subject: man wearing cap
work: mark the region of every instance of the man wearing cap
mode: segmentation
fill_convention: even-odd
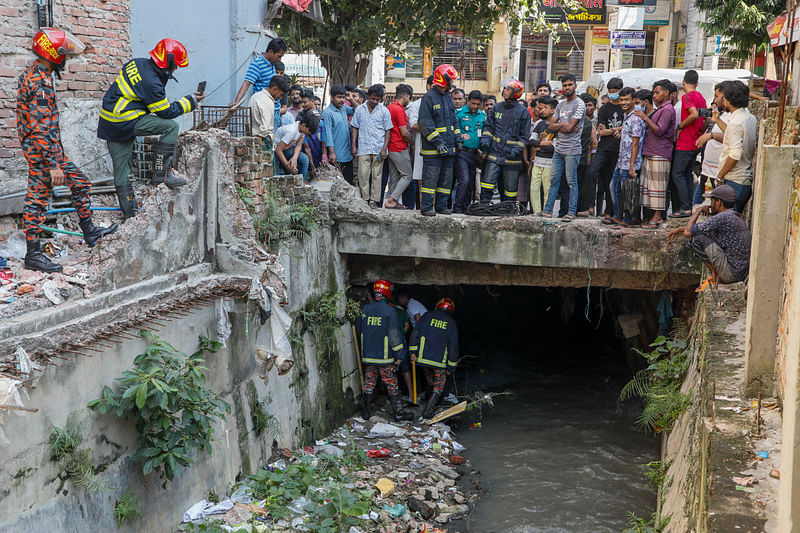
[[[714,285],[721,283],[726,284],[742,281],[748,276],[751,244],[751,233],[740,214],[733,209],[736,202],[736,193],[730,185],[721,185],[703,196],[711,199],[711,205],[698,208],[691,216],[686,225],[672,230],[667,235],[668,240],[673,241],[681,235],[690,239],[689,249],[704,262],[711,272],[711,280]],[[697,220],[700,215],[712,215],[698,225]]]

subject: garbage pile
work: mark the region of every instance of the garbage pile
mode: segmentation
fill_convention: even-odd
[[[297,531],[363,533],[375,532],[408,533],[445,533],[447,523],[468,513],[478,494],[465,495],[458,481],[469,464],[462,455],[464,448],[456,441],[451,429],[446,424],[422,425],[389,423],[377,415],[367,421],[355,417],[325,439],[295,452],[283,450],[279,459],[235,486],[229,498],[214,502],[202,500],[186,511],[180,531],[209,530],[256,533]]]

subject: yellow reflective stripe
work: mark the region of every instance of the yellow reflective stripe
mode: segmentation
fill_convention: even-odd
[[[165,98],[160,101],[152,103],[147,106],[150,112],[155,113],[165,109],[169,108],[170,104],[166,98]]]
[[[521,160],[513,160],[507,159],[505,163],[507,165],[521,164]]]
[[[437,127],[439,128],[435,128],[435,131],[442,133],[447,131],[447,128],[445,127]]]
[[[392,348],[393,351],[398,351],[402,349],[403,348],[403,344],[402,343],[398,345],[393,347]]]
[[[525,144],[519,141],[511,140],[506,141],[507,144],[521,146],[525,146]]]
[[[421,155],[437,155],[439,151],[435,150],[427,150],[423,149],[419,151]]]
[[[389,359],[382,359],[363,357],[361,362],[367,363],[386,364],[391,362],[391,360]]]
[[[440,131],[439,133],[438,129],[436,130],[435,130],[428,135],[427,134],[426,139],[430,141],[434,138],[439,135]]]
[[[457,366],[457,362],[453,362],[448,360],[448,366],[456,367]]]
[[[436,191],[437,193],[450,194],[452,190],[448,189],[442,188],[437,188]]]
[[[494,184],[487,183],[481,182],[481,188],[489,189],[493,190],[494,188]]]
[[[128,100],[135,101],[139,101],[139,99],[125,79],[122,73],[116,78],[116,82],[120,91]]]
[[[183,113],[187,113],[191,111],[191,102],[185,97],[184,97],[179,100],[179,102],[183,110]]]
[[[428,188],[422,187],[421,190],[423,194],[435,194],[435,192],[436,192],[434,188]]]
[[[422,336],[420,342],[419,358],[421,359],[423,355],[424,351],[426,337]]]
[[[487,156],[487,160],[488,159],[492,161],[496,161],[496,156],[491,154]]]
[[[123,112],[124,109],[130,101],[123,97],[120,97],[115,105],[113,109],[113,113],[114,115],[118,115]]]
[[[413,346],[409,346],[409,350],[412,351],[414,351],[418,350],[418,346],[414,345]]]
[[[384,337],[384,358],[387,359],[389,358],[388,341],[388,337]]]
[[[505,191],[505,195],[509,197],[515,197],[519,194],[516,192]]]
[[[123,113],[119,115],[114,114],[105,110],[101,109],[100,116],[104,119],[110,122],[124,122],[132,120],[146,114],[146,111],[142,110],[134,110]]]
[[[501,138],[496,136],[492,136],[492,138],[494,141],[499,143],[501,140]]]
[[[454,130],[454,133],[457,134],[461,134],[461,130],[457,128],[457,129]]]

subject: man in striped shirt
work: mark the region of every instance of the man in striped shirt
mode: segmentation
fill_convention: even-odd
[[[276,74],[274,63],[280,62],[284,54],[288,48],[284,40],[280,38],[275,38],[270,41],[265,52],[257,55],[248,68],[245,78],[233,102],[228,105],[232,107],[242,100],[251,86],[254,94],[268,87],[271,80]]]

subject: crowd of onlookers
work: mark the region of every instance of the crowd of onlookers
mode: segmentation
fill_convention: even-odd
[[[706,186],[726,184],[735,194],[730,207],[740,214],[751,195],[754,156],[757,140],[757,119],[748,112],[749,89],[742,81],[723,81],[716,86],[713,101],[709,103],[697,89],[698,73],[688,69],[679,88],[669,79],[658,80],[649,88],[626,87],[620,77],[608,80],[600,104],[588,93],[578,95],[575,75],[562,75],[560,94],[556,96],[547,82],[541,82],[526,102],[520,82],[511,78],[503,83],[499,101],[495,96],[456,88],[457,72],[450,66],[427,79],[427,96],[415,99],[411,85],[398,84],[392,102],[385,106],[385,86],[376,83],[365,91],[353,85],[330,87],[330,104],[323,110],[312,90],[288,83],[280,60],[287,47],[281,39],[274,39],[251,65],[234,104],[241,101],[250,84],[253,131],[273,153],[277,174],[301,174],[309,181],[321,165],[336,165],[347,182],[359,188],[362,197],[373,208],[414,209],[430,195],[424,215],[466,213],[473,202],[490,203],[494,197],[518,205],[517,212],[569,222],[577,217],[602,217],[603,224],[656,230],[668,218],[691,218],[694,205],[703,203]],[[451,179],[424,185],[422,168],[436,164],[443,168],[449,157]],[[436,108],[455,110],[454,124],[436,123]],[[452,147],[434,138],[440,133],[456,134]],[[438,142],[439,153],[431,149]]]

